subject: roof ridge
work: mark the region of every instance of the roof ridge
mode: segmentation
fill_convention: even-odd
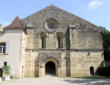
[[[17,15],[16,17],[12,22],[11,24],[3,28],[11,28],[18,27],[22,27],[22,23],[19,17]]]

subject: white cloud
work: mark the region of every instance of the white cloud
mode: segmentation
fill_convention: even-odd
[[[103,4],[102,0],[91,0],[88,5],[89,10],[90,9],[94,9],[98,6],[102,5]]]

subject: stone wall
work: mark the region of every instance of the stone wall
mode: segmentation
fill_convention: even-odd
[[[102,37],[100,32],[96,31],[85,31],[82,29],[76,29],[78,28],[71,29],[70,27],[70,49],[103,49],[103,42]]]
[[[30,50],[31,51],[27,51],[25,54],[25,59],[24,63],[25,61],[24,68],[24,77],[40,77],[45,76],[45,66],[46,62],[51,61],[53,61],[55,63],[56,67],[56,75],[59,76],[63,76],[61,77],[66,76],[66,62],[65,57],[66,53],[65,52],[59,53],[61,52],[52,52],[54,51],[48,52],[44,51],[38,52],[34,52]]]
[[[71,75],[72,76],[86,76],[90,75],[90,67],[94,67],[94,72],[96,73],[98,66],[99,68],[102,64],[104,59],[102,58],[104,58],[102,54],[104,52],[91,52],[87,51],[89,52],[70,52],[70,67],[71,71],[70,69]]]
[[[0,67],[2,68],[4,64],[4,61],[6,61],[11,70],[10,71],[12,76],[16,78],[19,78],[21,74],[21,42],[22,38],[21,40],[22,32],[23,31],[15,30],[7,30],[5,33],[1,34],[0,35],[0,42],[4,42],[9,45],[7,47],[6,49],[8,49],[8,52],[5,54],[0,54]]]
[[[23,76],[26,77],[38,77],[39,75],[38,71],[39,73],[39,68],[38,57],[38,52],[34,52],[30,51],[28,52],[26,52],[24,58],[25,58],[24,61],[24,67]]]

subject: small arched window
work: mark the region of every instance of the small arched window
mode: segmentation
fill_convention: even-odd
[[[62,33],[58,33],[57,35],[58,43],[58,48],[63,48],[63,37]]]
[[[90,68],[90,73],[93,77],[94,73],[94,67],[92,65]]]
[[[42,36],[41,40],[42,38],[42,48],[45,48],[46,46],[46,40],[44,36]]]
[[[58,48],[62,48],[61,39],[62,38],[58,37]]]
[[[41,46],[42,48],[46,48],[46,37],[45,33],[41,33]]]

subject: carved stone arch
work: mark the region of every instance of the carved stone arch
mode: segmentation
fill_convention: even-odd
[[[58,48],[63,48],[63,42],[64,34],[61,32],[57,32],[57,35],[56,33],[57,38]]]
[[[42,37],[47,37],[47,34],[45,32],[41,32],[40,35],[40,37],[44,36]]]
[[[39,65],[40,63],[40,69],[39,73],[40,71],[40,76],[44,76],[45,74],[45,69],[46,63],[50,61],[54,63],[55,64],[56,72],[56,76],[60,76],[60,63],[56,58],[52,57],[47,57],[45,58],[41,60],[40,59]]]
[[[41,48],[46,48],[46,39],[47,37],[45,32],[41,32],[40,34],[41,44]]]
[[[57,32],[56,35],[57,39],[59,37],[64,38],[64,34],[61,32]]]
[[[60,64],[59,62],[56,58],[52,57],[47,57],[45,58],[40,61],[40,65],[43,66],[42,64],[46,65],[45,64],[49,61],[53,61],[59,68]]]
[[[47,38],[47,34],[44,32],[40,32],[36,34],[38,38],[41,38],[41,36],[46,36]]]

